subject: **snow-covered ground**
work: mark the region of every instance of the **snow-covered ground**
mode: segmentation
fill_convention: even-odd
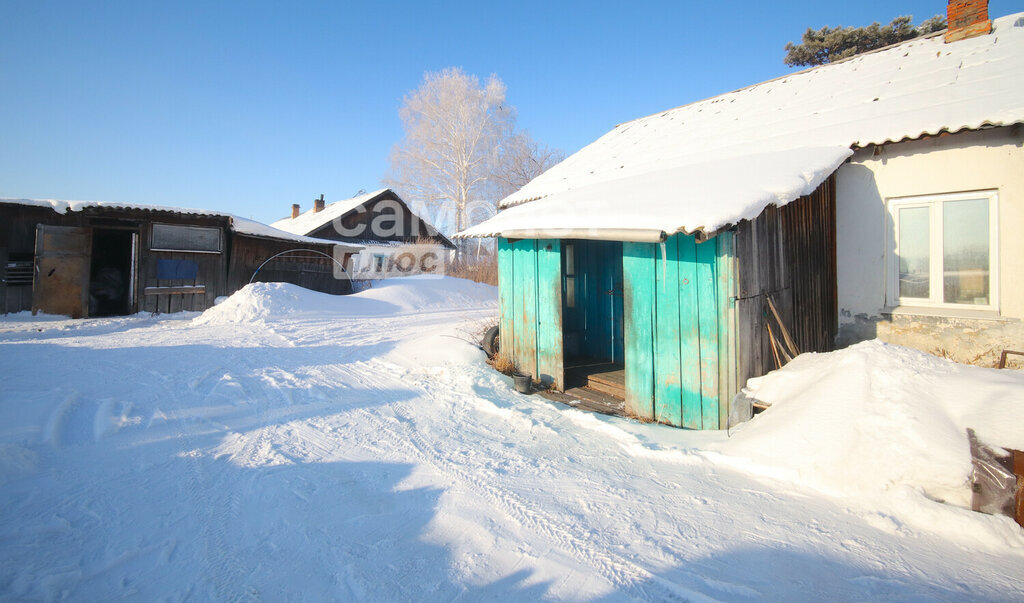
[[[0,319],[0,599],[280,600],[675,599],[966,599],[1024,599],[1024,535],[1012,520],[966,510],[969,457],[961,427],[970,424],[990,443],[1019,446],[1024,422],[1024,374],[969,368],[872,341],[829,355],[803,356],[786,369],[750,384],[755,394],[776,406],[733,433],[687,431],[590,414],[513,392],[508,379],[489,369],[466,335],[496,315],[495,290],[456,279],[385,281],[358,295],[332,298],[286,285],[253,285],[204,314],[77,320],[17,315]]]

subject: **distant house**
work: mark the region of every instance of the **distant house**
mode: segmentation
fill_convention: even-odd
[[[1020,348],[1024,332],[1024,168],[1024,13],[989,21],[986,2],[971,1],[964,13],[950,14],[950,31],[793,74],[620,125],[504,200],[499,215],[456,236],[498,237],[501,311],[500,349],[521,369],[559,390],[600,376],[605,390],[617,380],[628,413],[668,424],[703,429],[724,427],[730,402],[746,380],[776,368],[797,352],[818,351],[872,337],[990,366],[1001,348]]]
[[[212,306],[216,297],[229,295],[251,281],[289,282],[324,292],[338,294],[351,292],[351,282],[340,267],[361,247],[295,235],[244,218],[211,211],[130,204],[0,198],[0,313],[29,310],[80,317],[122,315],[141,311],[152,312],[200,311]]]
[[[350,259],[350,269],[354,279],[367,278],[379,278],[385,275],[412,274],[442,269],[455,245],[428,222],[413,212],[405,202],[391,189],[383,189],[351,198],[326,204],[322,196],[314,201],[314,208],[302,213],[299,204],[293,204],[291,217],[272,222],[273,227],[296,234],[362,246],[363,250]]]

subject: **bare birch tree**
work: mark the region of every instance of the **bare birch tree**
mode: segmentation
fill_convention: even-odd
[[[561,154],[534,143],[527,132],[515,132],[516,111],[505,102],[506,86],[497,76],[491,75],[482,86],[477,77],[464,73],[460,68],[448,68],[438,72],[427,72],[420,86],[406,96],[399,112],[404,128],[404,138],[393,148],[390,159],[391,173],[384,181],[409,200],[435,213],[450,212],[451,218],[438,222],[449,224],[457,233],[483,217],[480,210],[483,204],[493,208],[497,199],[514,191],[561,158]]]
[[[496,199],[501,199],[515,192],[554,165],[562,161],[565,157],[562,151],[548,147],[534,140],[528,132],[521,131],[506,139],[499,151],[499,160],[493,175],[493,182],[496,193]]]

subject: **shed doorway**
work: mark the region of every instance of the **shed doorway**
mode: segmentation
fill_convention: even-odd
[[[622,243],[615,241],[596,241],[572,239],[563,241],[562,266],[563,281],[562,286],[563,342],[566,389],[577,387],[587,387],[624,400],[623,280],[623,266]]]
[[[93,228],[89,285],[89,317],[115,316],[131,314],[134,309],[135,251],[137,236],[132,230]]]

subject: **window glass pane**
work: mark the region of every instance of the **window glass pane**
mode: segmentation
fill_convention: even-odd
[[[153,224],[151,249],[186,251],[197,251],[220,252],[220,229],[216,228],[184,226],[161,224]]]
[[[575,277],[571,276],[567,276],[565,280],[566,290],[566,308],[575,308]]]
[[[944,303],[976,304],[985,305],[989,303],[989,199],[972,199],[943,202],[943,251]]]
[[[899,297],[929,298],[929,207],[915,207],[913,208],[899,208],[899,227],[898,239],[899,254]]]

